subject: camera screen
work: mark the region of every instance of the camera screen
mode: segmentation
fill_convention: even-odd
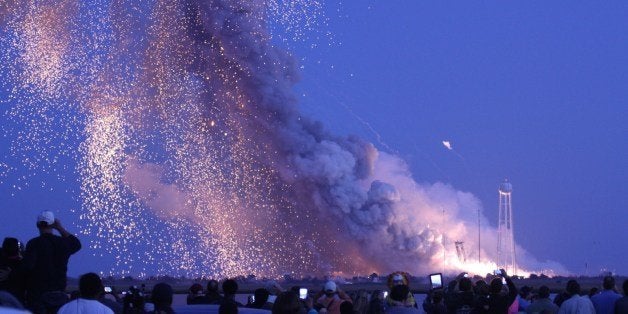
[[[300,288],[299,291],[299,295],[300,299],[305,299],[307,298],[308,290],[309,289],[304,288]]]
[[[430,278],[431,288],[434,289],[442,288],[443,286],[442,275],[441,273],[437,273],[435,274],[431,274],[429,278]]]
[[[110,287],[104,287],[104,292],[106,293],[110,293],[112,292],[112,288]]]

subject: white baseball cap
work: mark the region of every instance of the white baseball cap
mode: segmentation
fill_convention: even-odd
[[[326,291],[333,291],[335,292],[337,287],[336,286],[335,282],[331,281],[329,281],[325,284],[324,289]]]
[[[46,222],[48,225],[52,225],[54,223],[55,219],[53,212],[49,211],[43,211],[38,215],[37,220],[37,222]]]

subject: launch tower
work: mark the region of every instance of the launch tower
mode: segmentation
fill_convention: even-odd
[[[498,232],[498,245],[497,250],[498,256],[497,263],[498,267],[506,270],[509,274],[516,275],[517,271],[516,266],[516,261],[514,235],[513,228],[512,205],[511,195],[512,193],[512,184],[506,180],[499,186],[499,209]]]

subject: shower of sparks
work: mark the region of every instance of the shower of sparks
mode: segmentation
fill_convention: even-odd
[[[116,256],[110,273],[170,273],[200,276],[252,274],[278,276],[299,269],[312,273],[321,271],[311,253],[300,251],[300,245],[315,237],[310,230],[292,230],[291,221],[308,218],[308,214],[300,213],[290,196],[290,186],[280,180],[277,167],[279,146],[271,141],[270,129],[275,112],[261,108],[262,95],[250,88],[269,77],[283,75],[288,67],[277,62],[266,26],[269,20],[299,41],[323,19],[321,2],[312,0],[273,0],[251,3],[247,1],[80,1],[65,0],[0,4],[1,42],[3,47],[1,71],[8,77],[1,80],[0,87],[9,90],[8,99],[0,100],[11,105],[4,115],[16,126],[3,130],[15,138],[10,154],[22,159],[22,165],[30,170],[56,171],[61,158],[73,158],[77,161],[80,186],[82,233],[92,238],[90,247],[100,254]],[[0,183],[14,168],[3,161],[0,165]],[[25,176],[20,184],[28,185],[28,180]]]
[[[269,277],[333,273],[356,274],[398,270],[425,272],[441,267],[444,259],[452,272],[465,266],[445,258],[448,248],[461,238],[474,248],[467,213],[476,210],[480,203],[472,196],[442,184],[423,186],[413,181],[403,161],[358,138],[333,136],[298,112],[292,88],[298,76],[294,57],[272,44],[278,40],[285,45],[286,37],[273,38],[276,27],[300,41],[319,21],[326,24],[320,0],[167,0],[11,1],[0,2],[0,103],[5,110],[0,128],[14,142],[0,163],[0,184],[11,180],[16,191],[29,186],[38,170],[61,177],[74,169],[80,191],[65,191],[81,200],[79,228],[94,253],[114,262],[106,274],[162,274],[221,277],[252,274]],[[481,252],[488,259],[473,267],[479,270],[489,267],[491,252]],[[442,145],[455,152],[446,140]],[[42,189],[52,185],[42,181]]]

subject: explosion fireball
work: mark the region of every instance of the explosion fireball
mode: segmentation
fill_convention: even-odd
[[[82,216],[79,224],[91,247],[114,260],[111,273],[159,273],[195,276],[231,276],[247,274],[275,277],[288,273],[298,275],[331,273],[364,274],[402,269],[415,273],[427,273],[436,269],[490,271],[494,250],[481,251],[486,260],[464,265],[451,251],[455,241],[464,240],[471,256],[477,256],[477,210],[482,206],[474,196],[441,183],[425,186],[415,183],[404,161],[356,137],[342,138],[326,132],[320,123],[301,116],[291,90],[298,77],[294,58],[274,45],[268,22],[274,19],[299,38],[312,25],[321,14],[321,4],[314,0],[279,1],[220,0],[90,1],[13,1],[0,6],[3,87],[9,90],[7,113],[16,126],[4,131],[15,137],[13,151],[29,169],[57,167],[59,155],[77,158]],[[481,230],[484,247],[495,248],[495,229],[486,227]],[[10,175],[10,166],[0,162],[0,177]]]

